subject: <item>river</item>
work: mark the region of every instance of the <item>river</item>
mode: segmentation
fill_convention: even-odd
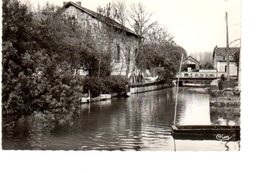
[[[13,138],[3,138],[3,149],[62,150],[119,150],[123,151],[127,150],[170,151],[214,151],[239,150],[239,142],[232,142],[226,143],[221,141],[213,140],[174,140],[170,132],[170,127],[174,118],[175,96],[176,98],[175,88],[168,88],[168,89],[136,94],[134,94],[127,98],[113,98],[112,100],[82,105],[79,121],[76,128],[70,131],[59,130],[52,134],[35,133],[31,132],[27,135],[20,129],[16,130],[18,134],[11,137]],[[219,121],[211,121],[209,107],[209,94],[200,88],[180,88],[179,93],[177,111],[177,124],[187,125],[192,124],[205,125],[214,124]]]

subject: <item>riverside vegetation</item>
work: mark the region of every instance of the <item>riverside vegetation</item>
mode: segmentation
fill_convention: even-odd
[[[3,0],[3,27],[2,50],[2,126],[5,133],[5,128],[12,128],[19,119],[29,119],[37,123],[42,122],[46,128],[50,130],[58,126],[72,126],[79,114],[80,106],[80,102],[79,97],[82,92],[86,92],[90,89],[96,96],[100,91],[107,92],[119,92],[123,91],[128,83],[127,78],[123,78],[110,77],[110,66],[108,65],[111,60],[110,56],[104,52],[99,52],[95,48],[95,43],[90,38],[88,34],[84,33],[76,23],[63,19],[55,20],[55,13],[59,8],[47,3],[45,7],[33,11],[17,0]],[[158,67],[161,81],[170,81],[176,72],[179,65],[181,54],[186,54],[186,51],[175,43],[165,30],[161,28],[151,27],[142,36],[147,37],[146,41],[142,41],[139,47],[136,64],[139,69],[152,69]],[[81,79],[78,72],[79,68],[90,69],[91,76]],[[103,58],[100,63],[100,56]]]

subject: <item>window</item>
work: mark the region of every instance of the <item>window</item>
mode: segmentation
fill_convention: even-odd
[[[116,57],[115,61],[118,62],[120,61],[120,46],[121,45],[117,44],[117,47],[116,50],[117,48],[116,52],[117,50],[116,54],[117,52]]]
[[[68,17],[70,24],[74,26],[76,23],[76,19],[77,19],[75,15],[72,15]]]

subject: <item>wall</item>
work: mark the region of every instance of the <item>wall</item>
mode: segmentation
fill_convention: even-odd
[[[150,85],[145,85],[141,86],[143,85],[138,86],[130,87],[130,93],[132,94],[145,92],[157,90],[165,88],[171,87],[174,85],[166,84],[154,84]]]
[[[217,62],[217,71],[222,74],[226,75],[225,68],[225,67],[227,64],[227,62]],[[237,76],[237,67],[235,62],[230,62],[230,75],[233,76]]]
[[[80,10],[73,6],[70,6],[64,10],[60,15],[67,17],[71,16],[75,16],[75,18],[80,25],[81,25],[83,30],[90,33],[92,38],[95,43],[97,43],[96,48],[99,51],[106,51],[111,53],[112,62],[111,63],[111,75],[116,75],[125,76],[129,74],[127,73],[132,73],[135,65],[135,51],[138,46],[138,38],[134,37],[135,36],[126,35],[126,33],[120,32],[116,32],[109,27],[90,15]],[[121,46],[120,47],[120,57],[119,61],[116,61],[117,57],[117,45]],[[130,50],[130,55],[128,54]]]

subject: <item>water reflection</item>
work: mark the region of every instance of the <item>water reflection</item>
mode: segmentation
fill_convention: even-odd
[[[47,134],[31,130],[27,130],[26,135],[22,134],[3,138],[3,149],[38,149],[61,150],[119,150],[123,151],[128,150],[160,150],[175,151],[174,141],[170,133],[170,125],[172,124],[174,117],[175,88],[168,89],[132,95],[130,98],[115,98],[109,101],[87,104],[82,106],[80,118],[76,126],[71,130],[57,130],[53,133]],[[178,100],[177,124],[211,124],[216,119],[211,119],[209,115],[209,96],[205,90],[193,90],[186,88],[180,88]],[[200,141],[176,140],[176,150],[226,150],[225,143],[221,141]],[[239,149],[235,143],[231,142],[228,144],[230,151]],[[17,127],[15,134],[19,134],[23,129],[28,129],[28,127]]]
[[[206,89],[203,93],[199,87],[199,90],[197,90],[202,92],[197,92],[196,92],[195,88],[183,88],[181,92],[179,93],[178,106],[178,123],[176,124],[183,125],[209,125],[212,123],[211,122],[209,114],[209,94],[206,93]]]

